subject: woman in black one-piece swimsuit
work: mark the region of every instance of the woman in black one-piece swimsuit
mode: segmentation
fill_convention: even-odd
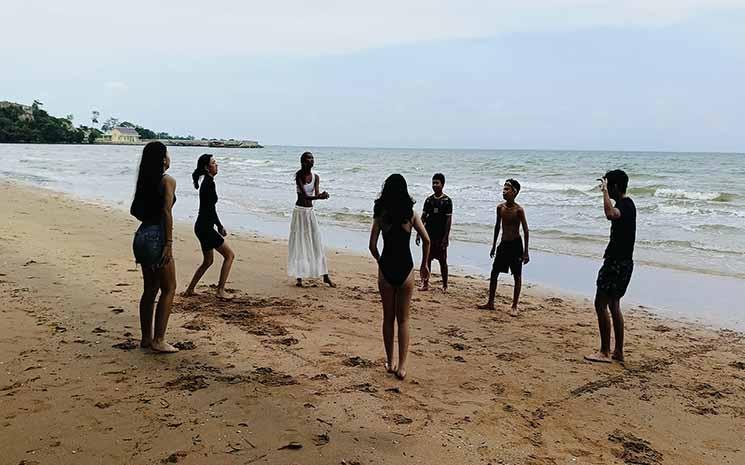
[[[386,180],[380,197],[375,201],[374,216],[369,245],[370,251],[379,264],[378,282],[384,310],[383,327],[383,337],[387,360],[386,368],[389,373],[394,373],[402,381],[406,375],[406,364],[409,342],[408,322],[410,302],[414,288],[413,263],[410,246],[410,239],[412,227],[420,234],[423,244],[423,255],[420,270],[420,277],[425,280],[429,278],[428,259],[430,239],[420,218],[413,210],[414,202],[408,192],[406,181],[400,174],[393,174]],[[394,325],[398,323],[398,365],[394,365]],[[377,243],[382,231],[384,245],[382,254],[379,253]]]
[[[203,262],[197,269],[184,295],[189,296],[194,295],[194,290],[199,281],[213,262],[213,250],[217,250],[224,258],[221,269],[217,291],[218,298],[229,298],[225,291],[225,287],[235,256],[232,250],[224,240],[227,232],[220,221],[216,211],[217,196],[214,178],[218,172],[218,165],[214,157],[210,154],[204,154],[198,159],[197,166],[192,175],[195,188],[199,189],[199,212],[194,227],[195,234],[199,240],[203,254]],[[199,179],[204,176],[203,183],[199,186]]]

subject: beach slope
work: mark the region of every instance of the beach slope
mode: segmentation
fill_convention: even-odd
[[[486,281],[454,277],[450,292],[416,293],[413,304],[411,355],[408,380],[401,382],[384,373],[380,308],[374,263],[367,258],[331,251],[328,260],[339,289],[317,286],[299,289],[285,276],[286,243],[242,234],[228,238],[237,255],[229,285],[239,297],[231,302],[216,301],[206,285],[194,299],[177,298],[167,337],[185,350],[171,356],[153,355],[135,347],[139,335],[137,310],[141,281],[130,251],[135,222],[122,211],[79,201],[57,193],[6,183],[0,184],[0,319],[0,448],[3,464],[265,463],[350,464],[422,463],[427,464],[745,464],[745,340],[741,334],[659,319],[637,308],[627,312],[627,365],[591,365],[581,357],[597,347],[596,322],[591,301],[550,294],[535,287],[527,289],[520,318],[510,318],[506,312],[511,288],[501,285],[497,313],[474,310],[485,294]],[[202,256],[189,224],[177,224],[174,236],[179,289],[183,289]],[[218,261],[204,279],[216,281]]]

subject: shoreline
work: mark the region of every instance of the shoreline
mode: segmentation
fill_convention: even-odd
[[[638,307],[647,309],[663,317],[713,328],[721,328],[745,332],[745,309],[732,311],[741,302],[745,302],[745,280],[728,275],[700,273],[696,271],[650,265],[637,261],[629,290],[622,303],[625,308]],[[603,259],[535,250],[531,250],[531,263],[526,266],[523,278],[524,283],[574,299],[586,300],[594,298],[595,280]],[[268,217],[252,213],[229,211],[220,212],[224,224],[240,226],[228,229],[240,234],[257,236],[263,240],[286,242],[289,231],[289,219]],[[449,253],[449,263],[452,273],[488,281],[491,261],[485,252],[485,245],[473,242],[452,241]],[[348,228],[337,224],[322,224],[321,228],[330,252],[342,252],[366,260],[370,259],[367,249],[368,231]],[[126,214],[126,205],[110,203],[102,199],[93,199],[20,180],[4,180],[11,185],[65,195],[77,201],[119,210]],[[178,211],[188,207],[192,214],[175,214],[175,221],[191,229],[197,208],[192,199],[182,196]],[[512,285],[512,277],[507,274],[500,274],[499,287]],[[411,247],[415,261],[420,261],[421,253],[419,247]],[[439,265],[433,261],[433,269],[439,273]]]
[[[228,236],[237,257],[229,283],[239,295],[234,302],[219,302],[209,292],[220,267],[212,265],[196,298],[176,298],[167,338],[189,349],[171,356],[157,356],[126,345],[139,337],[137,306],[142,281],[131,254],[131,238],[138,224],[119,209],[76,200],[62,194],[0,182],[2,196],[0,233],[2,317],[6,323],[0,329],[0,444],[9,463],[95,464],[100,463],[223,463],[388,464],[392,463],[549,465],[558,463],[735,465],[745,461],[741,433],[745,427],[745,335],[662,318],[636,308],[627,313],[627,366],[588,364],[581,359],[598,345],[595,315],[589,302],[535,287],[525,289],[520,318],[508,317],[509,293],[501,286],[495,312],[479,312],[473,308],[486,289],[485,281],[454,276],[451,292],[417,292],[413,300],[409,375],[405,383],[385,374],[374,262],[334,249],[327,254],[339,289],[312,286],[297,290],[284,272],[286,242],[245,234]],[[175,255],[180,292],[202,257],[189,223],[175,224]]]

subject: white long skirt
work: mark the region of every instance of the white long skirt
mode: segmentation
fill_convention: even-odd
[[[319,225],[312,207],[305,207],[295,206],[292,217],[289,240],[288,263],[287,270],[288,276],[295,278],[315,278],[328,274],[324,247]]]

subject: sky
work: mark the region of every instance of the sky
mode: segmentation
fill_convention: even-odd
[[[29,104],[37,98],[52,115],[74,114],[76,124],[90,124],[91,110],[173,134],[258,140],[265,144],[312,146],[421,147],[447,148],[710,151],[745,152],[745,0],[555,0],[535,1],[425,0],[372,2],[276,0],[269,2],[214,0],[208,2],[135,0],[113,4],[78,0],[3,0],[0,34],[0,99]]]

